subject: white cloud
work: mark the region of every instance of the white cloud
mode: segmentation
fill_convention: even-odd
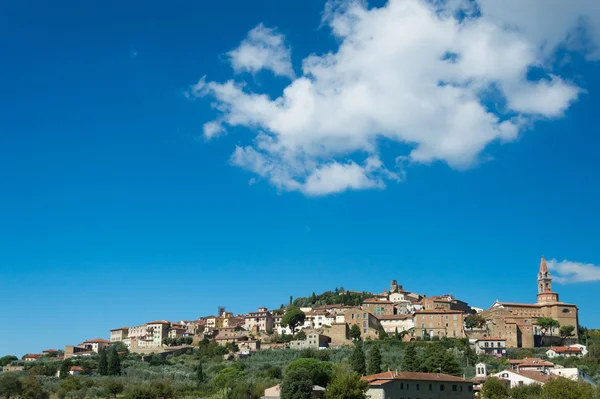
[[[555,273],[553,277],[557,282],[564,283],[591,282],[600,281],[600,266],[565,260],[558,262],[555,258],[547,262],[547,264],[549,269]]]
[[[273,29],[268,28],[260,24],[248,33],[248,35],[237,48],[228,53],[233,68],[236,73],[245,72],[255,73],[264,69],[272,71],[276,75],[293,78],[295,76],[292,65],[291,58],[291,51],[286,45],[284,36],[278,33]]]
[[[243,126],[255,133],[255,142],[250,146],[238,147],[232,157],[232,162],[268,180],[280,190],[302,192],[308,195],[322,195],[352,189],[383,188],[388,180],[403,180],[404,170],[390,170],[380,161],[378,144],[383,140],[406,144],[412,149],[395,155],[404,162],[428,164],[440,160],[457,169],[468,168],[479,161],[485,148],[494,141],[513,141],[537,119],[561,117],[583,90],[552,69],[549,62],[555,48],[573,38],[569,35],[580,21],[575,16],[594,9],[577,0],[557,26],[562,33],[548,32],[541,17],[529,19],[513,16],[520,6],[529,12],[537,6],[540,13],[560,19],[563,7],[553,5],[559,2],[509,0],[516,4],[512,8],[493,0],[479,0],[480,13],[455,18],[457,9],[475,3],[459,0],[430,2],[423,0],[391,0],[382,8],[368,8],[362,1],[339,0],[328,3],[323,21],[339,39],[339,49],[325,54],[307,56],[302,63],[302,75],[292,80],[278,97],[248,90],[244,83],[232,80],[222,83],[202,80],[190,89],[193,95],[211,97],[220,114],[217,125],[207,124],[208,135],[218,126]],[[230,55],[234,69],[252,71],[267,68],[280,75],[292,76],[289,52],[281,35],[260,25]],[[545,76],[537,80],[528,80],[531,67],[543,68]],[[585,48],[592,55],[593,45]]]
[[[225,133],[225,129],[221,123],[217,121],[211,121],[209,122],[204,124],[203,129],[203,133],[206,138],[209,139],[216,137]]]

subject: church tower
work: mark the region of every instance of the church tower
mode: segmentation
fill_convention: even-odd
[[[542,256],[537,280],[538,284],[538,303],[547,303],[558,302],[558,294],[552,291],[552,279],[549,271],[544,257]]]

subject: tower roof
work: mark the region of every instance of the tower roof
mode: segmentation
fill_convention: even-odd
[[[548,269],[545,258],[542,255],[540,266],[540,273],[548,273]]]

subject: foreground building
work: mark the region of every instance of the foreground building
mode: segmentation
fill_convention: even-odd
[[[489,335],[506,339],[508,348],[533,348],[541,345],[542,332],[535,324],[538,318],[546,317],[555,319],[563,326],[575,326],[574,334],[569,340],[577,343],[578,319],[578,309],[576,305],[559,302],[559,294],[552,290],[552,278],[544,258],[542,256],[537,281],[538,292],[536,304],[513,303],[496,301],[489,310],[480,313],[487,321],[487,326],[489,330]],[[544,339],[547,344],[553,339],[559,339],[559,327],[547,332]]]
[[[366,376],[361,378],[369,383],[369,388],[367,392],[367,398],[372,399],[406,398],[449,399],[473,399],[473,382],[462,378],[443,374],[412,372],[405,372],[389,371],[383,373]]]

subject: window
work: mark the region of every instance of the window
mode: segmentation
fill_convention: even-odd
[[[457,385],[452,385],[452,391],[456,392],[457,390]]]
[[[445,388],[444,384],[440,384],[440,391],[444,391],[445,389]]]
[[[404,388],[404,383],[401,383],[400,385],[400,389],[403,390]]]
[[[467,388],[467,389],[470,393],[473,389],[473,386],[471,385],[470,384]]]
[[[367,319],[365,318],[367,318],[367,313],[363,313],[363,318]]]
[[[420,390],[420,385],[418,382],[416,385],[416,390]]]
[[[432,384],[429,384],[429,391],[432,391],[432,386],[433,388]]]

